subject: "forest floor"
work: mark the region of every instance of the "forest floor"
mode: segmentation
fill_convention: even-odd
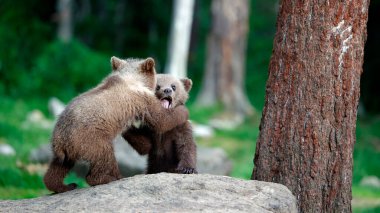
[[[5,97],[0,97],[2,101],[0,108],[0,144],[10,144],[16,151],[16,156],[4,156],[0,155],[0,199],[16,199],[36,197],[49,194],[42,182],[42,175],[38,168],[30,167],[29,158],[30,150],[48,142],[50,137],[53,123],[53,116],[49,114],[46,100],[16,100]],[[380,187],[371,186],[364,186],[359,183],[364,177],[371,176],[375,176],[380,177],[380,169],[378,165],[380,161],[380,116],[367,116],[363,118],[359,118],[357,125],[357,142],[355,146],[354,159],[353,186],[353,206],[354,212],[380,212]],[[197,143],[204,146],[215,147],[221,147],[225,149],[233,164],[233,169],[230,176],[246,179],[250,179],[253,166],[253,159],[255,151],[255,144],[259,131],[258,129],[261,113],[247,120],[244,124],[233,130],[215,130],[215,136],[208,138],[201,138],[197,139]],[[199,108],[190,106],[191,118],[194,122],[206,124],[208,120],[219,112],[218,108]],[[31,116],[31,112],[36,109],[42,113],[44,124],[36,125]],[[82,180],[78,178],[73,174],[70,174],[65,181],[70,182],[76,182],[83,186],[87,185]]]

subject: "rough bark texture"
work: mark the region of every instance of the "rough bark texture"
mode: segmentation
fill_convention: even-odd
[[[195,0],[174,0],[174,12],[169,43],[168,59],[165,72],[173,75],[177,77],[182,78],[187,76],[187,61],[190,42],[191,29],[193,17],[194,4]]]
[[[248,0],[231,1],[229,0],[213,0],[212,5],[212,29],[208,38],[208,49],[206,66],[206,70],[200,94],[198,98],[198,104],[203,105],[213,105],[221,102],[227,111],[243,115],[252,114],[252,108],[245,94],[244,84],[246,53],[249,11],[249,4]]]
[[[300,212],[351,212],[352,157],[355,140],[356,119],[359,94],[360,76],[362,72],[363,56],[363,49],[366,37],[366,28],[369,0],[336,1],[284,0],[280,4],[280,8],[277,23],[277,31],[274,42],[274,49],[269,68],[269,77],[266,90],[266,101],[261,122],[254,163],[253,179],[276,182],[286,185],[297,198]]]

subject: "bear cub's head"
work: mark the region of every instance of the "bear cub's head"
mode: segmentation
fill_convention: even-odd
[[[161,105],[165,108],[170,109],[168,108],[173,108],[177,106],[185,104],[188,98],[188,94],[191,89],[192,85],[192,80],[187,78],[184,78],[180,79],[173,76],[169,74],[157,74],[156,77],[156,89],[155,94],[157,98],[161,101]]]
[[[143,82],[144,86],[145,86],[152,90],[156,87],[156,80],[155,82],[156,77],[155,62],[153,58],[141,59],[121,59],[114,56],[112,57],[111,58],[111,65],[113,73],[122,77],[127,77],[135,79],[135,80]]]

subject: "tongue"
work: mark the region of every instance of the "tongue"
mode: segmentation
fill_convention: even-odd
[[[163,99],[162,101],[161,99],[161,104],[164,108],[169,109],[169,101],[165,99]]]

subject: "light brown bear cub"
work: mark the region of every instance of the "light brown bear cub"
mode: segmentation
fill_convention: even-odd
[[[140,122],[159,132],[166,132],[181,124],[187,122],[188,112],[184,106],[171,109],[166,109],[162,107],[160,102],[155,96],[153,91],[156,86],[156,75],[154,60],[150,58],[143,60],[131,59],[123,60],[112,56],[111,63],[113,72],[96,87],[73,99],[61,114],[54,128],[51,141],[54,157],[44,178],[44,183],[49,190],[59,193],[71,190],[76,188],[76,184],[65,185],[62,181],[77,160],[81,159],[90,162],[90,169],[85,181],[90,185],[104,184],[121,178],[117,163],[115,159],[112,142],[115,137],[132,126],[134,122]]]
[[[163,172],[182,173],[186,174],[197,173],[196,166],[196,145],[193,138],[191,124],[186,122],[167,132],[163,133],[154,128],[145,127],[140,129],[132,128],[122,134],[122,135],[140,155],[148,154],[148,164],[147,173],[149,174]],[[163,108],[170,109],[174,109],[184,105],[188,98],[188,93],[192,86],[192,81],[186,78],[182,79],[179,79],[167,74],[158,74],[157,77],[156,96],[161,102]]]

